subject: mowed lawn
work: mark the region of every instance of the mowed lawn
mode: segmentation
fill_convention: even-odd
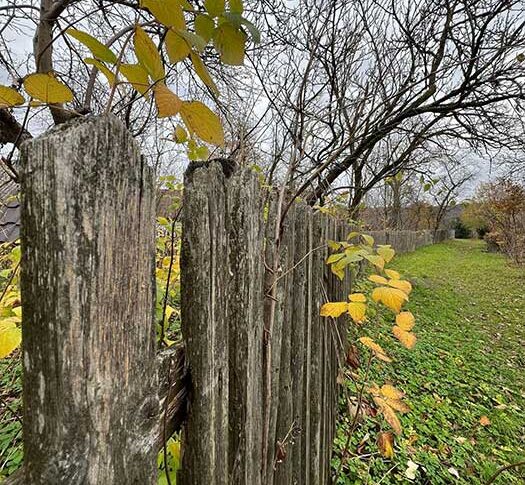
[[[369,418],[364,421],[352,441],[349,458],[337,482],[341,484],[391,484],[406,483],[429,484],[486,484],[499,468],[525,459],[525,270],[514,267],[501,255],[486,253],[482,241],[457,241],[426,247],[410,254],[399,256],[391,265],[415,284],[408,307],[416,316],[418,343],[413,351],[404,350],[389,337],[378,340],[395,359],[394,363],[375,368],[373,378],[377,382],[390,381],[405,392],[412,411],[402,417],[403,435],[396,438],[395,456],[389,461],[378,454],[374,438],[379,426]],[[504,471],[493,483],[501,485],[525,484],[525,465]],[[405,474],[409,459],[418,465],[414,481],[409,481]],[[344,440],[344,426],[340,426],[339,447]]]

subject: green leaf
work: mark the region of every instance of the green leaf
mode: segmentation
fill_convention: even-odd
[[[246,34],[239,30],[229,23],[222,23],[216,30],[213,37],[214,46],[219,53],[222,61],[224,64],[233,65],[242,65],[244,61]]]
[[[102,72],[108,81],[111,86],[115,85],[116,79],[116,77],[114,73],[102,62],[96,59],[88,58],[84,59],[84,61],[86,64],[95,66],[98,70]]]
[[[57,103],[65,103],[73,100],[73,94],[70,89],[55,78],[52,74],[36,73],[27,76],[24,80],[23,84],[26,91],[31,97],[41,102],[50,104]]]
[[[248,30],[251,36],[253,42],[257,44],[260,43],[261,39],[260,33],[256,26],[246,19],[242,18],[241,20],[241,24]]]
[[[85,32],[72,28],[68,28],[65,33],[74,38],[80,42],[90,50],[95,59],[112,64],[115,64],[117,61],[117,57],[111,50],[111,49],[89,34]]]
[[[138,24],[135,28],[134,43],[135,53],[139,62],[145,69],[153,80],[155,82],[156,82],[165,78],[165,73],[161,57],[157,48],[151,39],[141,27]]]
[[[216,17],[220,15],[224,12],[225,8],[225,0],[205,0],[204,5],[206,10],[212,17]]]
[[[185,143],[188,139],[188,135],[186,131],[181,125],[177,125],[177,126],[173,135],[176,142],[179,143]]]
[[[23,96],[14,89],[6,86],[0,85],[0,108],[7,108],[23,104],[25,100]]]
[[[234,13],[242,14],[244,9],[243,6],[243,1],[241,0],[229,0],[230,11]]]
[[[176,29],[175,32],[185,39],[192,46],[198,51],[201,52],[206,48],[207,42],[199,35],[193,33],[186,30]]]
[[[168,30],[165,38],[166,48],[170,62],[174,64],[179,62],[185,59],[189,55],[191,50],[190,46],[186,40],[173,30]]]
[[[178,0],[141,0],[140,4],[142,8],[147,8],[157,20],[160,23],[168,27],[174,27],[178,29],[186,29],[186,24],[181,4]]]
[[[206,142],[219,146],[224,144],[224,132],[219,117],[214,113],[205,105],[201,102],[197,101],[187,101],[182,103],[180,111],[181,116],[185,124],[189,131],[194,133],[201,139]]]
[[[212,37],[215,29],[215,23],[213,19],[209,16],[205,14],[198,14],[195,19],[195,33],[204,39],[208,43]]]

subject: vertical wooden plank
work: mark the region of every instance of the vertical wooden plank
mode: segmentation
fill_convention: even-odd
[[[94,117],[63,125],[22,147],[22,298],[24,303],[23,324],[24,396],[24,452],[25,484],[156,484],[156,457],[155,434],[159,408],[155,354],[156,344],[154,325],[154,189],[152,172],[145,164],[131,136],[115,117]]]
[[[190,396],[188,421],[185,428],[181,478],[183,484],[194,485],[204,483],[211,485],[228,483],[229,391],[229,371],[228,366],[229,348],[226,309],[228,281],[231,276],[226,270],[228,263],[228,241],[225,217],[226,209],[225,177],[219,164],[214,163],[208,168],[201,168],[186,174],[185,182],[183,220],[183,234],[181,260],[181,292],[182,328],[192,380],[192,391]]]
[[[303,204],[298,204],[296,209],[295,226],[295,240],[294,263],[296,267],[294,272],[293,291],[293,310],[291,344],[291,387],[293,391],[293,418],[296,424],[296,429],[294,441],[291,451],[292,471],[291,484],[303,483],[303,473],[304,453],[303,449],[305,426],[303,413],[304,399],[305,338],[307,277],[308,253],[308,220],[311,209]]]
[[[262,255],[264,235],[263,206],[261,191],[256,174],[248,170],[239,170],[229,181],[227,198],[229,247],[227,313],[229,340],[229,463],[230,476],[228,483],[257,485],[261,483],[261,468],[260,464],[262,448],[261,438],[263,421],[262,380],[263,376],[262,357],[264,296],[263,292],[264,268]]]

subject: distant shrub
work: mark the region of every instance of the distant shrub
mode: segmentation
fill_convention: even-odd
[[[470,229],[464,224],[462,222],[460,219],[456,219],[455,223],[454,224],[455,238],[458,239],[467,239],[472,237],[472,233]]]

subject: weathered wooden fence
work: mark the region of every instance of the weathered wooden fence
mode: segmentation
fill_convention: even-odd
[[[154,326],[154,203],[153,176],[124,127],[114,117],[88,118],[59,128],[23,146],[22,270],[24,394],[24,468],[7,483],[68,485],[155,484],[157,453],[165,439],[184,422],[182,467],[178,485],[330,484],[330,453],[335,430],[337,399],[336,378],[346,339],[340,324],[318,317],[322,302],[347,298],[350,282],[339,282],[325,267],[326,240],[345,238],[348,228],[300,203],[291,207],[282,230],[279,269],[272,273],[267,264],[272,258],[276,197],[259,185],[256,175],[243,169],[227,177],[217,162],[187,174],[184,196],[182,262],[182,318],[185,347],[157,353]]]
[[[436,243],[442,242],[446,240],[454,238],[454,230],[442,229],[438,229],[435,233],[430,230],[411,231],[399,230],[369,231],[367,233],[373,236],[377,244],[389,244],[399,253],[404,253],[414,251],[420,247]]]

